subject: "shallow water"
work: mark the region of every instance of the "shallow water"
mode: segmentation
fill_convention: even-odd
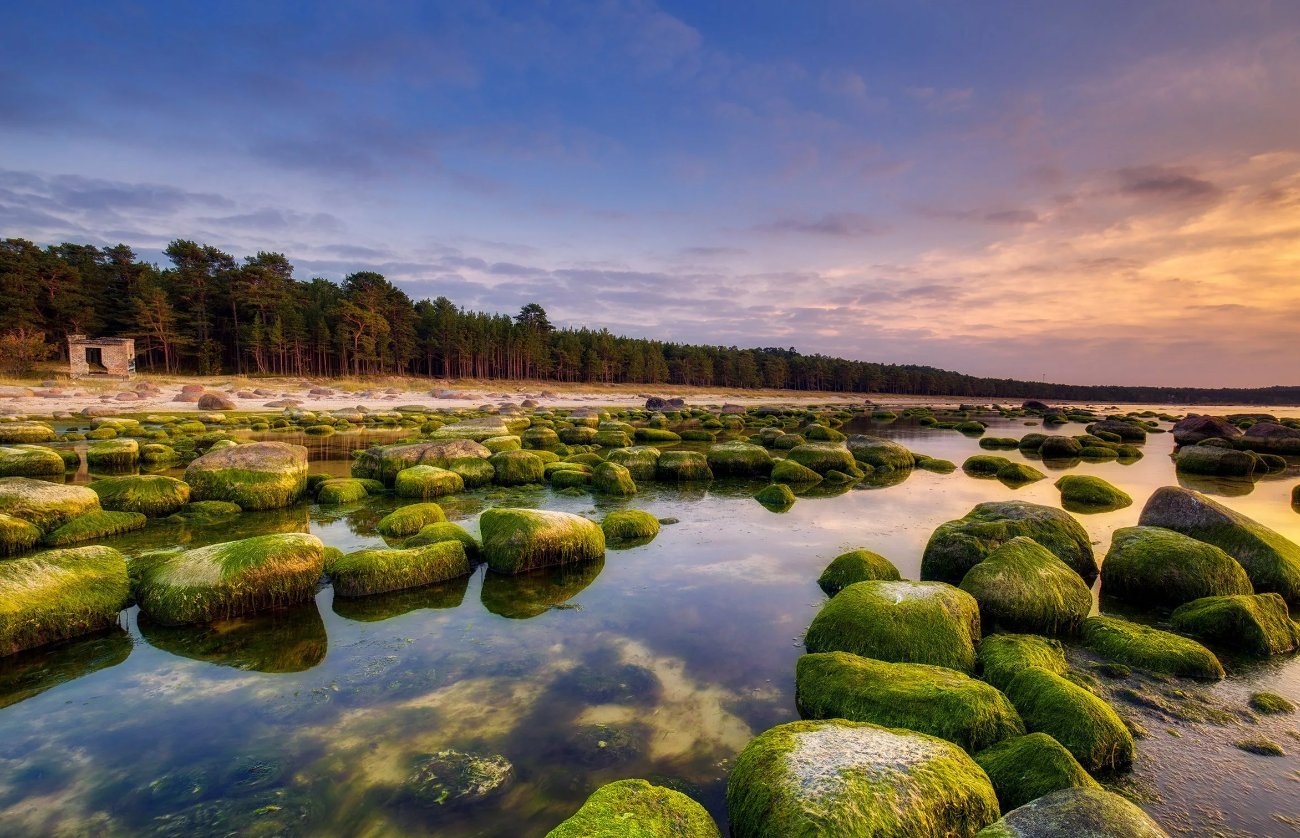
[[[646,483],[628,502],[558,496],[543,488],[490,488],[440,500],[450,517],[476,532],[476,513],[493,505],[539,506],[595,516],[626,506],[680,519],[647,545],[612,551],[600,562],[513,578],[485,573],[429,589],[343,602],[323,585],[312,605],[215,626],[178,629],[147,625],[132,608],[114,633],[0,661],[0,819],[4,832],[84,834],[540,835],[573,812],[594,788],[615,778],[642,777],[681,789],[703,802],[725,829],[725,784],[729,763],[753,734],[794,718],[794,671],[803,632],[825,598],[815,581],[829,559],[854,546],[874,549],[916,579],[923,546],[933,528],[984,500],[1016,498],[1058,506],[1051,479],[1016,490],[992,480],[917,471],[896,485],[814,493],[780,514],[751,500],[761,483],[717,481],[705,488]],[[1101,686],[1136,691],[1112,702],[1147,731],[1133,772],[1114,780],[1173,832],[1266,835],[1300,834],[1300,764],[1298,716],[1255,717],[1245,709],[1249,693],[1264,688],[1300,701],[1300,660],[1287,658],[1232,666],[1229,680],[1213,686],[1135,677]],[[195,546],[268,531],[309,531],[345,551],[386,544],[373,528],[395,499],[342,507],[308,506],[243,516],[234,524],[197,528],[164,524],[105,542],[132,554],[178,544]],[[421,758],[448,749],[509,759],[513,777],[499,794],[466,806],[432,804],[404,786]],[[1175,482],[1168,435],[1153,435],[1137,463],[1078,464],[1070,472],[1100,475],[1135,497],[1129,509],[1078,516],[1104,555],[1112,530],[1133,524],[1152,490]],[[1300,464],[1257,483],[1203,482],[1188,484],[1300,541],[1300,518],[1288,501]],[[867,423],[851,428],[896,437],[914,450],[957,462],[979,451],[977,441],[954,432]],[[348,433],[318,442],[316,470],[347,473]],[[1289,755],[1273,759],[1243,753],[1232,742],[1261,734],[1281,743]],[[1019,421],[994,420],[989,435],[1016,436],[1030,430]]]

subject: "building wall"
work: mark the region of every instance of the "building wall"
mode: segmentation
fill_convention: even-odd
[[[93,376],[129,378],[133,376],[135,371],[135,351],[133,339],[85,340],[69,339],[70,374],[74,378]],[[87,360],[86,348],[98,348],[106,371],[92,370]]]

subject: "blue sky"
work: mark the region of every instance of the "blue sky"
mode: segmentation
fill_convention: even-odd
[[[741,345],[781,345],[870,360],[925,363],[982,374],[1074,381],[1225,385],[1297,384],[1294,322],[1300,314],[1300,3],[1264,0],[1151,2],[829,2],[609,3],[37,3],[10,10],[0,48],[0,233],[42,241],[126,242],[153,259],[171,237],[194,238],[242,255],[263,249],[287,252],[303,277],[377,268],[417,297],[443,294],[468,307],[508,311],[539,300],[559,323],[605,325],[621,333]]]

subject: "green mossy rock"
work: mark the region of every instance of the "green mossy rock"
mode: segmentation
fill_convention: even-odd
[[[647,446],[632,446],[611,451],[607,459],[611,463],[617,464],[626,468],[634,481],[649,480],[654,479],[657,473],[657,465],[661,455],[659,449]]]
[[[461,457],[450,460],[445,467],[460,476],[466,489],[478,488],[489,484],[495,479],[496,470],[487,459],[476,457]]]
[[[596,790],[576,813],[549,832],[545,838],[721,838],[717,826],[701,805],[680,792],[654,785],[646,781],[631,779],[609,783]]]
[[[316,495],[317,503],[323,505],[333,505],[353,503],[363,500],[370,495],[365,481],[355,478],[336,478],[323,481],[319,485]]]
[[[503,417],[497,416],[490,416],[472,419],[468,419],[442,426],[434,430],[432,437],[438,441],[455,440],[462,440],[478,442],[493,438],[511,435],[512,431]],[[527,419],[515,426],[527,425]]]
[[[634,430],[634,438],[639,441],[645,442],[664,443],[673,443],[682,441],[680,435],[670,430],[658,428],[641,427]]]
[[[223,501],[192,501],[176,513],[169,517],[169,520],[178,521],[195,525],[207,525],[227,521],[241,514],[243,510],[236,504]]]
[[[525,449],[555,450],[563,443],[556,431],[551,428],[539,426],[526,429],[520,434],[520,441]]]
[[[1010,460],[999,455],[977,454],[969,457],[962,463],[962,470],[970,476],[983,477],[994,477],[1003,469],[1012,465]]]
[[[477,561],[481,550],[479,542],[466,530],[458,524],[444,521],[426,525],[415,535],[407,539],[403,544],[403,548],[414,548],[449,541],[458,541],[462,546],[468,559],[472,562]]]
[[[1221,680],[1225,673],[1216,656],[1208,649],[1195,641],[1133,622],[1110,617],[1094,616],[1083,622],[1082,641],[1086,647],[1105,657],[1127,665],[1157,673],[1207,680]]]
[[[1080,457],[1084,446],[1076,439],[1072,437],[1056,435],[1046,436],[1040,443],[1037,450],[1043,460],[1066,460]]]
[[[1099,788],[1073,787],[1051,793],[1011,811],[995,823],[977,833],[977,838],[1100,838],[1169,838],[1168,834],[1139,807],[1117,794]]]
[[[1237,561],[1217,547],[1172,530],[1147,526],[1121,528],[1114,533],[1110,548],[1101,567],[1102,594],[1135,604],[1176,606],[1205,597],[1253,593],[1253,589],[1245,571]]]
[[[0,513],[0,556],[10,556],[25,552],[35,547],[40,541],[43,535],[40,529],[26,521],[5,513]]]
[[[101,507],[106,510],[124,512],[137,512],[152,517],[166,516],[176,513],[188,503],[191,495],[191,488],[181,480],[161,475],[139,475],[101,478],[89,484],[89,488],[98,495]]]
[[[99,496],[87,487],[52,483],[45,481],[22,477],[0,478],[0,511],[29,522],[45,532],[54,530],[73,519],[100,509]]]
[[[819,482],[823,479],[823,475],[809,468],[789,459],[780,459],[775,461],[771,474],[771,480],[775,483],[790,485],[807,485]]]
[[[504,435],[506,436],[493,437],[482,440],[481,444],[492,454],[522,450],[523,446],[521,438],[513,435]]]
[[[982,627],[986,630],[997,628],[1008,631],[1053,635],[1074,633],[1088,614],[1093,604],[1091,590],[1076,573],[1045,548],[1029,538],[1019,536],[1001,545],[968,571],[959,587],[974,597],[979,604]]]
[[[967,674],[973,673],[975,665],[975,645],[980,637],[979,606],[970,595],[942,582],[867,581],[852,584],[844,588],[824,605],[805,634],[805,646],[809,652],[844,651],[889,662],[921,663],[948,667]]]
[[[1019,440],[1014,438],[1004,437],[984,437],[979,442],[980,448],[988,450],[1004,450],[1015,449],[1019,447]]]
[[[1175,468],[1177,472],[1188,474],[1229,477],[1250,477],[1258,470],[1263,471],[1258,458],[1250,452],[1221,447],[1217,445],[1198,445],[1182,446],[1174,456]]]
[[[89,468],[93,470],[122,470],[135,468],[139,460],[139,443],[132,439],[115,439],[91,443],[86,450],[86,460]]]
[[[1090,584],[1097,577],[1098,569],[1088,533],[1070,514],[1060,509],[1019,501],[995,501],[978,504],[963,518],[941,524],[929,538],[921,563],[922,579],[959,583],[967,572],[1000,545],[1018,536],[1029,537],[1049,550]]]
[[[1300,546],[1261,524],[1212,500],[1201,493],[1175,487],[1164,487],[1157,490],[1146,503],[1139,519],[1139,525],[1161,527],[1177,531],[1218,547],[1242,564],[1257,593],[1277,592],[1292,606],[1300,606]]]
[[[985,682],[974,679],[946,667],[880,661],[842,652],[807,654],[799,659],[796,669],[797,706],[804,719],[839,718],[916,731],[951,741],[972,753],[1008,737],[1021,736],[1025,729],[1018,713],[1003,694]]]
[[[345,597],[367,596],[442,582],[470,574],[471,566],[463,546],[458,540],[447,540],[424,546],[401,549],[381,549],[363,550],[336,557],[325,563],[325,570],[337,595]]]
[[[607,542],[650,540],[657,536],[661,527],[656,517],[642,510],[619,510],[608,513],[601,523]]]
[[[1276,592],[1256,595],[1243,594],[1206,597],[1189,602],[1175,609],[1170,619],[1175,630],[1217,647],[1259,656],[1268,656],[1287,653],[1300,649],[1300,627],[1290,617],[1286,602]]]
[[[706,454],[707,463],[714,475],[720,477],[765,477],[770,475],[773,465],[772,457],[763,447],[745,442],[729,442],[711,446]]]
[[[511,450],[493,454],[487,459],[495,471],[494,482],[500,485],[509,486],[544,483],[544,461],[533,452],[518,450]]]
[[[394,482],[394,491],[397,496],[403,498],[414,498],[425,500],[464,491],[465,485],[463,478],[454,471],[430,465],[418,465],[401,470],[396,476]]]
[[[1018,487],[1044,479],[1047,476],[1037,469],[1025,463],[1009,462],[997,471],[994,476],[1003,483],[1013,487]]]
[[[631,438],[628,433],[620,430],[598,430],[592,440],[593,444],[606,448],[613,448],[626,447],[631,445]]]
[[[1006,739],[974,754],[975,760],[990,778],[1002,809],[1008,811],[1056,791],[1068,788],[1101,788],[1066,748],[1045,732],[1032,734]]]
[[[855,549],[842,554],[834,558],[818,579],[818,584],[827,595],[833,596],[846,587],[857,582],[870,581],[901,581],[901,575],[897,568],[887,559],[871,551],[863,549]]]
[[[1132,504],[1132,497],[1100,478],[1088,475],[1064,475],[1053,484],[1060,490],[1063,504],[1066,508],[1078,511],[1103,511],[1124,508]]]
[[[735,761],[727,786],[727,804],[732,838],[821,838],[825,836],[873,836],[877,838],[916,838],[920,836],[967,838],[999,816],[996,795],[986,775],[966,753],[948,741],[919,733],[838,719],[787,723],[765,731],[750,742]]]
[[[618,497],[629,497],[637,493],[637,486],[631,474],[627,468],[612,462],[604,462],[594,468],[591,479],[591,488],[598,493]]]
[[[553,490],[560,491],[572,488],[582,490],[589,488],[592,481],[592,472],[574,469],[556,470],[548,475]]]
[[[983,638],[976,651],[982,678],[996,687],[1004,690],[1014,677],[1029,667],[1035,667],[1060,675],[1065,675],[1069,670],[1062,645],[1059,641],[1034,635],[1008,634],[992,634]]]
[[[22,476],[29,477],[44,477],[61,476],[66,469],[66,463],[58,451],[40,445],[17,445],[0,447],[0,477]]]
[[[494,508],[483,511],[479,521],[483,542],[484,557],[493,571],[504,574],[517,574],[538,568],[602,558],[606,547],[604,532],[598,524],[580,516],[564,512],[521,509]]]
[[[193,500],[222,500],[232,502],[249,511],[282,508],[294,504],[305,493],[308,455],[306,447],[278,442],[257,442],[212,450],[191,462],[185,472],[184,480],[191,486]]]
[[[1087,690],[1056,674],[1036,667],[1031,667],[1018,673],[1005,688],[1005,692],[1017,709],[1029,730],[1049,734],[1068,750],[1088,772],[1123,769],[1131,763],[1135,747],[1131,733],[1110,705]]]
[[[176,449],[168,445],[157,443],[148,443],[140,447],[140,462],[145,465],[157,466],[168,465],[178,462],[182,458]]]
[[[316,537],[301,533],[278,533],[211,545],[179,553],[154,553],[135,558],[130,567],[134,596],[145,614],[163,625],[178,625],[224,619],[311,600],[324,566],[324,545]]]
[[[382,518],[375,527],[381,535],[392,538],[403,538],[417,534],[421,529],[429,524],[447,521],[444,510],[437,503],[425,502],[400,507]]]
[[[769,509],[784,510],[792,506],[796,502],[796,497],[788,485],[781,483],[773,483],[756,493],[754,497],[761,504]]]
[[[126,606],[130,595],[125,558],[116,550],[102,545],[45,551],[22,558],[0,561],[0,655],[6,655],[106,629],[116,624],[119,612]]]
[[[932,457],[925,455],[916,455],[916,468],[938,474],[951,474],[957,470],[956,464],[948,460]]]
[[[46,534],[42,541],[47,546],[58,547],[121,534],[146,527],[147,517],[140,513],[96,510],[72,520]]]
[[[663,481],[704,481],[713,479],[713,474],[704,453],[690,451],[668,451],[662,453],[657,462],[656,469],[656,478]]]
[[[0,423],[0,445],[45,443],[55,441],[59,435],[48,425],[35,422],[14,422],[12,423]]]
[[[1257,712],[1267,715],[1284,715],[1296,712],[1296,706],[1284,697],[1273,692],[1256,692],[1251,695],[1249,702],[1250,707]]]
[[[472,459],[483,463],[492,452],[477,442],[467,439],[447,439],[435,442],[427,442],[373,447],[361,453],[351,465],[352,477],[380,480],[391,487],[397,475],[403,469],[419,465],[428,465],[451,468],[466,477],[460,470],[451,467],[456,461]]]
[[[843,445],[831,442],[819,442],[798,445],[788,451],[786,458],[821,475],[833,470],[850,473],[860,470],[852,453]]]
[[[846,446],[858,463],[870,466],[877,471],[907,470],[916,466],[916,459],[912,452],[902,445],[887,439],[865,435],[850,435],[846,441]]]

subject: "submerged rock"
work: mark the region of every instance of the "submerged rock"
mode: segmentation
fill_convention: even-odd
[[[303,602],[311,598],[323,571],[324,546],[316,537],[301,533],[278,533],[211,545],[179,553],[146,554],[133,560],[130,567],[134,594],[142,609],[149,617],[165,625],[175,625],[229,618],[270,608]]]
[[[963,518],[940,525],[929,539],[921,563],[921,578],[958,583],[977,564],[1000,545],[1018,536],[1031,538],[1050,551],[1090,584],[1097,577],[1098,569],[1087,531],[1068,513],[1060,509],[1019,501],[994,501],[978,504]]]
[[[1027,735],[1006,739],[974,754],[975,760],[990,778],[1003,810],[1010,810],[1062,789],[1079,787],[1097,789],[1101,787],[1062,745],[1046,733],[1033,733]]]
[[[627,838],[633,829],[640,834],[670,838],[721,838],[716,824],[701,805],[680,792],[658,786],[643,780],[632,779],[612,782],[596,790],[575,814],[547,833],[547,838]]]
[[[805,645],[809,652],[843,651],[892,662],[923,663],[947,667],[969,674],[974,671],[975,657],[974,647],[980,636],[979,606],[969,594],[944,583],[897,581],[868,581],[850,584],[828,601],[814,619],[805,634]]]
[[[1005,693],[1017,709],[1029,730],[1049,734],[1068,750],[1083,767],[1091,772],[1124,768],[1132,762],[1135,746],[1131,733],[1111,706],[1089,691],[1054,673],[1034,666],[1018,673],[1005,687]]]
[[[308,454],[306,447],[278,442],[257,442],[214,450],[192,461],[185,471],[184,481],[191,486],[193,500],[222,500],[235,503],[245,510],[260,510],[281,508],[294,504],[305,492]]]
[[[1225,673],[1219,661],[1211,651],[1195,641],[1139,624],[1111,617],[1093,616],[1084,621],[1082,639],[1086,647],[1109,659],[1152,672],[1208,680],[1221,680]]]
[[[901,575],[897,568],[883,556],[864,549],[857,549],[842,554],[833,559],[818,579],[818,584],[827,595],[833,596],[847,586],[857,582],[868,581],[892,581],[901,580]]]
[[[1175,630],[1215,646],[1259,656],[1267,656],[1288,653],[1300,648],[1300,627],[1290,617],[1286,602],[1275,592],[1255,595],[1243,594],[1206,597],[1189,602],[1175,609],[1170,619]]]
[[[775,511],[785,511],[795,503],[796,497],[788,485],[781,483],[772,483],[755,494],[755,499],[770,510]]]
[[[1253,593],[1253,588],[1245,571],[1237,561],[1219,548],[1178,532],[1158,527],[1140,526],[1119,529],[1113,534],[1112,542],[1101,568],[1102,594],[1140,605],[1162,604],[1176,606],[1202,597]]]
[[[181,480],[161,475],[137,475],[101,478],[89,484],[89,488],[97,494],[103,509],[124,512],[136,512],[152,517],[166,516],[176,513],[188,503],[191,495],[191,488]]]
[[[659,520],[649,513],[642,510],[618,510],[609,513],[601,523],[607,542],[649,540],[658,535],[660,528]]]
[[[0,656],[102,630],[116,624],[119,612],[126,606],[130,594],[125,559],[117,550],[101,545],[45,551],[25,557],[0,561]]]
[[[1024,726],[1017,712],[1004,695],[994,687],[949,668],[920,664],[891,663],[842,652],[807,654],[799,659],[796,670],[797,703],[801,716],[810,719],[839,718],[913,730],[951,741],[972,753],[1005,738],[1024,734]]]
[[[1140,808],[1117,794],[1099,788],[1075,787],[1051,793],[1011,811],[995,823],[977,833],[977,838],[1059,838],[1064,835],[1076,838],[1169,838],[1168,834]]]
[[[522,509],[493,508],[483,512],[479,520],[485,558],[492,570],[498,573],[515,574],[538,568],[600,558],[605,554],[605,536],[600,526],[581,516],[563,512]]]
[[[416,757],[411,770],[402,787],[403,791],[421,805],[429,807],[439,806],[454,807],[478,803],[504,790],[513,778],[514,767],[504,756],[467,753],[450,749]]]
[[[470,574],[471,568],[464,546],[457,540],[446,540],[428,545],[403,549],[381,549],[363,550],[333,557],[326,561],[325,568],[337,595],[347,597],[363,596],[434,584]]]
[[[880,838],[914,838],[918,836],[969,836],[998,817],[997,797],[986,775],[964,751],[947,741],[919,733],[842,720],[792,722],[772,728],[753,739],[737,757],[728,782],[727,802],[733,838],[789,838],[793,836],[876,836]]]
[[[1237,560],[1245,570],[1257,592],[1277,592],[1293,606],[1300,606],[1300,546],[1261,524],[1212,500],[1201,493],[1176,487],[1164,487],[1157,490],[1146,503],[1139,519],[1139,525],[1171,529],[1216,546]]]
[[[974,597],[979,604],[982,628],[989,630],[998,627],[1008,631],[1049,634],[1072,634],[1091,610],[1093,599],[1090,589],[1076,573],[1045,548],[1029,538],[1018,536],[996,548],[984,560],[968,570],[959,587]]]

